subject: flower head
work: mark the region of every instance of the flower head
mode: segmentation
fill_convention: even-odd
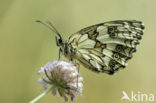
[[[56,87],[52,90],[52,94],[55,95],[56,95],[56,94],[58,90],[58,94],[59,93],[61,97],[64,97],[65,101],[68,101],[68,97],[70,97],[72,101],[74,100],[79,93],[82,93],[83,83],[82,84],[83,79],[78,72],[78,69],[72,64],[64,61],[60,61],[56,60],[52,62],[50,62],[43,67],[38,72],[39,74],[43,73],[44,75],[44,76],[41,80],[41,78],[37,81],[44,87],[42,88],[47,89],[49,84],[50,85],[54,86]]]

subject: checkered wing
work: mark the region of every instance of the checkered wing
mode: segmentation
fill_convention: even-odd
[[[104,72],[109,74],[113,74],[121,68],[125,68],[127,64],[128,60],[132,58],[134,51],[135,53],[142,37],[143,33],[144,27],[143,23],[141,21],[131,20],[118,20],[116,21],[111,21],[95,25],[85,28],[70,36],[68,41],[71,45],[76,51],[75,58],[77,60],[83,65],[87,68],[93,71],[98,72]]]

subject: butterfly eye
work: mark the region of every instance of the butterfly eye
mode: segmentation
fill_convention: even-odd
[[[59,42],[61,45],[62,43],[62,39],[60,37]]]
[[[56,42],[57,46],[61,46],[63,43],[63,39],[61,38],[58,39],[56,36]]]
[[[57,41],[59,46],[61,46],[63,43],[63,39],[61,38],[60,37]]]

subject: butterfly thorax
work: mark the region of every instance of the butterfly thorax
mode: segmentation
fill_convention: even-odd
[[[71,60],[75,57],[76,51],[76,49],[69,43],[67,42],[69,41],[65,41],[64,43],[60,48],[61,53],[67,58],[70,60]]]

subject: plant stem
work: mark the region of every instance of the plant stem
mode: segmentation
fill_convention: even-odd
[[[31,101],[28,103],[35,103],[40,99],[51,91],[55,88],[55,86],[51,86],[53,87],[49,88],[44,92],[40,95],[35,98]]]

